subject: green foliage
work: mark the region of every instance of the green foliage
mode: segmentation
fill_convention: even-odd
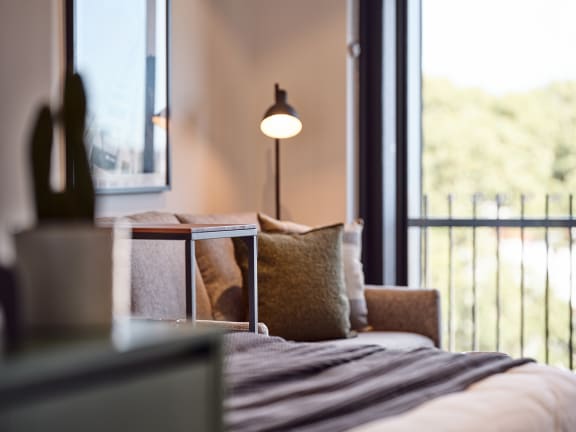
[[[443,79],[423,78],[423,193],[428,196],[428,216],[442,217],[447,215],[447,194],[454,195],[454,217],[472,218],[472,196],[478,193],[478,217],[495,217],[495,198],[498,193],[506,196],[501,209],[501,217],[517,217],[520,212],[519,196],[527,195],[526,217],[544,217],[544,198],[547,193],[561,198],[551,200],[550,216],[568,216],[568,195],[576,191],[576,82],[561,82],[523,93],[493,95],[478,89],[460,88]],[[497,236],[495,228],[479,228],[476,233],[476,258],[473,257],[472,229],[454,229],[452,261],[450,261],[447,229],[429,229],[427,285],[440,288],[443,301],[444,339],[447,348],[449,343],[450,286],[452,286],[454,326],[452,333],[452,348],[465,351],[472,349],[472,311],[474,286],[476,291],[478,348],[482,350],[500,349],[513,355],[529,355],[541,361],[545,360],[546,285],[549,289],[548,311],[550,363],[568,366],[569,321],[574,318],[567,300],[570,289],[569,232],[566,228],[550,229],[549,269],[547,282],[544,230],[540,228],[525,229],[524,277],[521,281],[522,255],[519,229],[500,229],[499,268],[497,261]],[[520,348],[521,308],[521,289],[524,285],[524,352]],[[499,291],[500,303],[500,336],[497,344],[496,306]]]
[[[503,194],[517,201],[521,193],[540,199],[546,194],[567,194],[576,190],[576,82],[555,83],[543,88],[524,93],[508,94],[498,96],[489,94],[478,89],[460,88],[445,80],[425,78],[423,92],[424,96],[423,107],[424,148],[423,157],[423,192],[429,196],[431,213],[446,214],[446,195],[453,193],[459,206],[456,210],[470,212],[470,196],[479,192],[492,199],[497,194]],[[543,203],[534,201],[527,211],[532,214],[543,213]]]
[[[78,74],[66,76],[64,92],[64,99],[62,109],[53,115],[48,106],[40,107],[31,140],[31,160],[37,218],[39,222],[62,220],[81,220],[94,221],[94,190],[84,142],[86,107],[86,99],[82,80]],[[64,127],[66,164],[66,168],[74,172],[67,172],[67,183],[64,192],[54,192],[50,185],[51,157],[53,149],[54,117],[59,117]]]

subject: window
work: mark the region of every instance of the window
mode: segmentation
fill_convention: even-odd
[[[573,249],[572,193],[576,188],[576,57],[568,55],[576,35],[571,19],[576,12],[576,4],[570,0],[538,1],[492,1],[422,0],[422,137],[421,168],[422,202],[416,230],[420,236],[420,260],[419,271],[421,284],[441,288],[445,305],[445,339],[451,349],[502,350],[514,355],[526,355],[557,365],[573,366],[572,338],[573,302]]]
[[[443,294],[444,347],[454,350],[499,350],[515,355],[526,355],[551,364],[574,367],[574,324],[575,306],[573,237],[575,228],[572,192],[576,191],[576,56],[570,55],[576,31],[570,20],[576,15],[576,3],[569,0],[538,1],[386,0],[360,3],[362,56],[360,67],[360,208],[368,230],[365,238],[368,281],[438,288]]]

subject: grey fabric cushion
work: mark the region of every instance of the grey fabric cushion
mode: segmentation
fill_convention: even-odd
[[[247,312],[242,295],[242,276],[234,255],[234,248],[231,238],[196,241],[196,260],[211,303],[214,319],[228,321],[245,321]],[[176,214],[177,218],[181,223],[196,224],[258,224],[256,213],[237,213],[235,214],[195,215],[187,214]]]
[[[349,306],[345,292],[342,262],[342,246],[343,224],[312,230],[302,234],[276,234],[260,233],[258,239],[258,297],[259,319],[267,325],[271,335],[278,336],[297,341],[314,341],[350,337]],[[248,270],[247,247],[244,242],[235,239],[234,244],[237,258],[246,281]]]
[[[360,218],[353,222],[344,225],[343,244],[342,248],[343,252],[343,262],[346,291],[350,306],[350,320],[352,329],[360,331],[365,330],[368,326],[368,315],[366,301],[364,293],[364,284],[365,286],[363,267],[361,260],[363,222]],[[308,231],[313,228],[308,226],[288,221],[277,220],[259,212],[258,219],[262,231],[272,233],[302,233]]]
[[[182,318],[186,316],[185,269],[184,241],[150,240],[138,240],[133,242],[132,263],[132,310],[137,315],[157,319],[167,319]],[[213,319],[212,310],[200,272],[196,272],[196,318],[201,319]],[[136,223],[157,223],[176,224],[180,222],[173,213],[154,212],[147,212],[129,216],[128,219]]]
[[[132,244],[131,273],[131,306],[132,312],[135,316],[152,319],[178,319],[186,317],[185,266],[184,241],[148,240],[134,240]],[[196,271],[196,311],[198,319],[212,319],[212,309],[200,273]],[[171,213],[159,212],[145,212],[125,217],[128,221],[136,223],[169,224],[176,224],[180,221]],[[112,223],[114,218],[100,218],[98,223]]]

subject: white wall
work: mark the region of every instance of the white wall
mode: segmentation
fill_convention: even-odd
[[[281,142],[282,216],[310,224],[328,223],[346,219],[347,205],[353,198],[347,195],[346,92],[347,78],[347,0],[172,0],[171,124],[172,191],[154,194],[98,196],[98,214],[115,215],[153,209],[201,213],[247,211],[274,212],[273,141],[260,133],[258,126],[265,109],[273,103],[273,86],[275,81],[288,91],[289,102],[298,110],[304,125],[301,135]],[[62,37],[59,30],[61,0],[0,0],[0,42],[2,61],[0,88],[4,103],[0,107],[0,261],[10,258],[9,229],[33,220],[24,163],[24,149],[32,108],[42,99],[54,94],[59,85],[58,70]]]

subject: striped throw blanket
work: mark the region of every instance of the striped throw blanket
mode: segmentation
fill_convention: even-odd
[[[436,397],[463,390],[471,384],[486,377],[532,361],[528,359],[513,359],[501,353],[480,353],[468,354],[452,353],[430,348],[424,348],[407,351],[389,350],[375,345],[364,345],[343,347],[324,343],[296,343],[277,338],[245,333],[233,333],[225,336],[225,381],[228,387],[225,402],[225,423],[228,430],[237,432],[290,431],[338,432],[370,421],[402,413]]]

